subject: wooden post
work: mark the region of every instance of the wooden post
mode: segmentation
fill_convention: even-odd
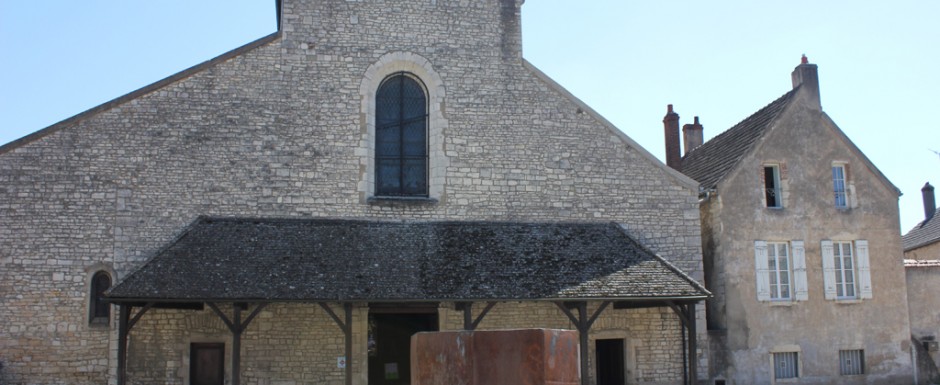
[[[587,305],[586,301],[582,301],[577,304],[579,320],[578,319],[579,342],[581,347],[580,358],[581,382],[582,385],[590,385],[589,364],[589,340],[588,336],[590,325],[588,325],[587,314]]]
[[[462,306],[464,324],[463,329],[466,330],[473,330],[472,309],[472,302],[464,302],[460,303],[461,308]]]
[[[344,303],[345,319],[345,326],[344,330],[345,336],[345,353],[346,357],[345,380],[345,385],[352,385],[353,370],[352,359],[353,338],[352,337],[352,303],[347,302]]]
[[[128,325],[129,321],[130,305],[120,304],[119,307],[119,322],[118,326],[119,340],[118,342],[117,385],[126,385],[127,346],[129,329]]]
[[[697,337],[696,328],[695,303],[692,302],[687,305],[688,309],[687,311],[688,317],[688,345],[690,361],[689,366],[689,370],[690,384],[695,384],[697,380]]]
[[[236,326],[231,330],[233,335],[232,350],[232,385],[240,385],[240,378],[241,374],[240,369],[240,347],[242,330],[241,319],[241,304],[237,303],[233,303],[233,324]]]

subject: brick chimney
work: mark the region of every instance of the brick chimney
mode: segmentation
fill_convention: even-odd
[[[807,58],[804,54],[801,59],[801,64],[795,68],[791,75],[792,83],[794,88],[801,86],[803,93],[809,96],[809,102],[810,106],[821,110],[817,65],[809,63]]]
[[[683,139],[684,149],[683,156],[688,155],[689,152],[695,148],[703,144],[703,127],[699,121],[699,117],[695,115],[693,124],[687,124],[683,125]]]
[[[665,150],[666,164],[670,167],[676,170],[680,170],[681,164],[681,159],[679,129],[679,115],[673,111],[673,105],[670,103],[667,107],[667,113],[663,119],[665,138]]]
[[[936,211],[936,205],[934,191],[934,187],[928,182],[921,190],[922,192],[924,208],[925,216],[925,223],[931,219]]]

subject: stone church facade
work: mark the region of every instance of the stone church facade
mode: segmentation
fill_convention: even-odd
[[[674,384],[708,366],[692,341],[705,341],[704,310],[693,305],[709,295],[696,281],[703,279],[697,183],[665,165],[521,57],[520,0],[326,1],[279,0],[279,31],[205,63],[0,147],[0,382],[7,384],[194,384],[212,376],[193,368],[215,358],[219,382],[258,384],[340,384],[393,383],[406,374],[407,361],[378,362],[370,347],[383,322],[424,323],[424,330],[587,327],[590,384],[602,382],[595,357],[602,348],[621,351],[619,370],[628,384]],[[379,226],[457,224],[460,231],[506,225],[528,235],[518,243],[534,245],[518,254],[537,257],[568,250],[556,260],[577,265],[580,249],[550,235],[581,232],[635,246],[621,260],[635,261],[608,275],[585,277],[569,286],[504,287],[504,292],[460,285],[476,276],[457,277],[455,290],[433,297],[426,291],[410,296],[362,294],[372,283],[349,286],[351,270],[304,271],[310,296],[292,297],[298,287],[271,287],[281,281],[255,266],[252,255],[196,272],[153,267],[177,247],[197,238],[201,224],[234,222],[278,229],[265,245],[280,245],[294,233],[271,222],[319,223],[324,220]],[[514,242],[476,235],[461,249],[432,244],[419,250],[466,250],[489,250]],[[391,104],[404,112],[417,99],[416,116],[387,117],[383,93],[390,81],[401,81]],[[316,255],[325,266],[340,259],[339,248]],[[316,294],[340,283],[350,288],[332,296]],[[384,266],[383,281],[396,281],[397,266]],[[268,297],[237,296],[236,289],[265,292]],[[252,275],[252,279],[228,283],[226,274]],[[558,279],[580,274],[560,264]],[[198,241],[180,255],[200,257]],[[399,131],[389,139],[387,119],[395,120]],[[219,277],[229,285],[200,285]],[[232,236],[230,245],[255,238]],[[589,227],[613,222],[615,230]],[[165,288],[174,290],[174,297],[159,297]],[[183,284],[166,278],[192,277]],[[206,289],[203,297],[185,296]]]

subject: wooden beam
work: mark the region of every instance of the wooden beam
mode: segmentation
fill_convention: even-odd
[[[325,310],[339,327],[344,334],[345,344],[345,356],[346,362],[345,377],[345,385],[352,385],[352,377],[353,373],[352,369],[352,303],[348,302],[343,303],[344,311],[345,321],[341,320],[326,302],[318,302],[318,305]]]
[[[493,301],[489,301],[484,309],[472,323],[471,325],[471,329],[469,330],[475,330],[483,319],[488,313],[497,303],[498,302]]]

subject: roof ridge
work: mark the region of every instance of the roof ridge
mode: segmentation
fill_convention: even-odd
[[[735,168],[742,158],[746,155],[774,124],[789,104],[800,87],[799,86],[789,91],[750,115],[746,118],[697,147],[681,158],[681,171],[699,182],[703,189],[712,189],[730,172]]]

